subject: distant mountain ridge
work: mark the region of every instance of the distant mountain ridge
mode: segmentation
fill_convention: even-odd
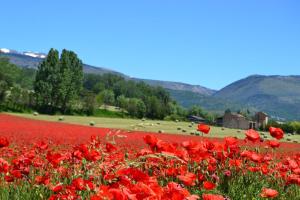
[[[248,108],[252,110],[267,112],[273,118],[292,120],[300,120],[300,75],[285,76],[275,75],[268,76],[260,75],[252,75],[240,80],[234,82],[218,91],[213,90],[199,85],[191,85],[186,83],[166,81],[145,79],[133,78],[122,73],[102,67],[97,67],[85,64],[84,65],[84,72],[87,73],[98,74],[111,73],[119,75],[127,79],[130,79],[136,81],[143,81],[148,84],[154,86],[160,86],[168,90],[173,98],[182,105],[186,107],[189,107],[193,105],[199,105],[209,111],[213,111],[221,114],[225,109],[229,108],[233,111]],[[8,57],[12,63],[22,67],[34,68],[36,69],[46,54],[22,52],[22,53],[13,50],[5,49],[0,49],[0,54]]]

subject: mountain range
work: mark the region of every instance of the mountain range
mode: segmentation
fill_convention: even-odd
[[[173,98],[184,107],[189,107],[193,105],[199,105],[209,111],[221,113],[228,108],[234,111],[246,109],[253,111],[263,111],[267,113],[273,118],[280,120],[300,120],[300,76],[281,76],[275,75],[271,76],[257,75],[252,75],[240,80],[234,82],[218,91],[198,85],[194,85],[178,82],[134,78],[119,72],[106,68],[84,64],[84,72],[89,73],[98,74],[111,73],[122,76],[127,79],[131,79],[135,81],[143,81],[148,84],[154,86],[160,86],[168,90]],[[18,65],[17,66],[37,69],[38,65],[46,56],[46,54],[27,51],[28,52],[20,52],[13,50],[1,48],[0,51],[0,55],[8,57],[11,63]]]

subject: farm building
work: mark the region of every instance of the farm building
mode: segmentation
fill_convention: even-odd
[[[268,115],[266,113],[262,112],[257,112],[255,115],[253,120],[256,122],[257,128],[263,127],[264,129],[266,125],[267,125],[268,121]]]
[[[223,126],[228,128],[245,129],[249,129],[249,122],[243,115],[231,113],[225,113],[223,117]]]
[[[240,114],[233,113],[227,112],[229,113],[225,113],[223,117],[220,117],[216,119],[216,124],[227,128],[244,129],[257,129],[261,127],[265,127],[268,122],[268,115],[265,113],[261,112],[257,112],[253,118],[252,120],[247,119],[246,117]]]

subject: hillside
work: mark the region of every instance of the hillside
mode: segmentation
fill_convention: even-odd
[[[258,109],[258,110],[262,110],[268,113],[274,117],[279,117],[289,119],[300,119],[300,76],[271,76],[253,75],[235,82],[225,87],[213,95],[214,97],[224,99],[229,99],[240,103],[248,106],[252,106]]]
[[[153,86],[160,86],[166,89],[174,90],[178,92],[182,92],[180,91],[186,92],[186,91],[200,95],[209,96],[215,93],[217,91],[198,85],[193,85],[179,82],[163,81],[158,80],[142,79],[138,79],[134,78],[134,80],[141,81]]]
[[[198,105],[204,108],[205,110],[212,111],[219,114],[223,114],[225,110],[229,108],[230,110],[235,111],[249,109],[250,111],[254,111],[257,109],[250,107],[245,107],[244,105],[225,99],[218,98],[218,97],[203,95],[193,92],[187,91],[183,91],[173,90],[167,89],[167,90],[170,94],[172,98],[176,99],[177,102],[181,105],[185,107],[190,107],[193,105]]]
[[[197,85],[192,85],[184,83],[167,81],[153,80],[134,78],[132,78],[122,73],[116,71],[101,67],[92,66],[90,65],[84,64],[84,73],[99,74],[112,73],[126,78],[127,79],[131,79],[137,81],[143,81],[150,85],[155,86],[160,86],[164,88],[169,89],[181,91],[190,91],[205,95],[210,95],[214,93],[216,91]],[[0,49],[0,56],[5,56],[9,58],[11,63],[15,64],[18,66],[29,68],[33,68],[36,69],[45,56],[45,54],[28,52],[18,52],[14,50],[4,49]]]

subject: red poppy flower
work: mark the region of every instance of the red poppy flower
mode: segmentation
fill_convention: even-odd
[[[209,181],[204,181],[203,184],[204,189],[208,190],[212,190],[217,186],[215,184]]]
[[[273,198],[278,196],[278,192],[275,190],[267,188],[263,188],[261,193],[260,196],[264,198]]]
[[[212,194],[202,194],[202,199],[205,200],[225,200],[225,199],[222,195]]]
[[[198,129],[197,130],[203,133],[208,134],[210,130],[210,126],[209,126],[205,124],[198,124]]]
[[[279,140],[283,138],[284,134],[283,130],[280,128],[270,127],[269,130],[271,136]]]
[[[106,143],[106,151],[109,152],[109,153],[114,151],[118,149],[114,146],[114,145],[110,143]]]
[[[72,181],[72,187],[73,185],[76,189],[77,190],[85,190],[85,181],[81,178],[77,178]]]
[[[61,190],[62,192],[63,187],[61,183],[60,183],[56,185],[52,187],[51,186],[51,190],[56,193],[60,192]]]
[[[152,148],[154,148],[156,145],[158,141],[158,140],[155,136],[151,135],[147,135],[143,138],[146,144],[147,144]]]
[[[252,129],[248,129],[250,130],[247,130],[245,134],[246,134],[246,138],[251,141],[254,142],[261,140],[260,139],[259,133]]]
[[[271,148],[277,148],[281,145],[280,144],[277,140],[272,140],[268,142],[268,143]]]
[[[4,178],[6,182],[13,182],[14,180],[15,179],[11,176],[5,176]]]
[[[6,137],[0,137],[0,148],[9,146],[9,143]]]
[[[179,180],[180,180],[187,186],[191,186],[195,185],[196,177],[197,176],[193,173],[187,173],[187,174],[183,176],[181,175],[178,176]]]

